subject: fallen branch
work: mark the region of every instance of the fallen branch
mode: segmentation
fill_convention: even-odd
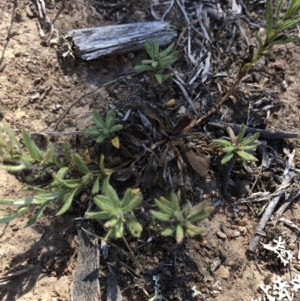
[[[71,301],[98,301],[100,297],[99,269],[100,253],[98,242],[94,237],[88,234],[82,228],[82,224],[87,229],[92,232],[94,231],[92,225],[87,222],[78,221],[76,226],[79,240],[77,261],[76,268],[73,281],[71,285],[70,291],[71,295]]]
[[[295,188],[295,189],[291,194],[287,201],[276,211],[274,220],[273,221],[273,225],[275,226],[282,215],[287,208],[293,201],[299,197],[300,193],[298,190],[298,188]]]
[[[283,193],[283,192],[271,200],[264,213],[255,231],[254,237],[252,239],[249,245],[248,250],[254,253],[260,241],[261,235],[263,232],[266,225],[274,211]],[[283,187],[282,186],[286,187],[286,185],[289,185],[292,179],[292,177],[289,171],[289,169],[295,154],[295,150],[293,150],[293,151],[290,155],[283,174],[283,179],[282,183],[279,188]]]
[[[9,281],[11,279],[15,277],[16,277],[20,276],[29,271],[36,266],[34,265],[30,265],[20,270],[13,273],[11,273],[2,277],[0,277],[0,283],[3,282]]]
[[[143,22],[127,24],[106,26],[93,28],[87,28],[71,30],[67,33],[66,38],[71,38],[73,42],[75,50],[75,55],[83,59],[88,60],[95,59],[102,56],[113,55],[117,55],[131,52],[135,52],[144,48],[144,46],[146,39],[152,40],[157,38],[160,46],[165,46],[170,44],[177,35],[176,31],[170,28],[168,23],[164,22],[157,21],[153,22]]]
[[[297,132],[291,132],[279,131],[271,132],[273,131],[264,130],[248,127],[246,127],[246,134],[254,134],[258,132],[260,134],[259,136],[260,138],[269,139],[285,139],[296,138],[300,137],[300,134]],[[224,129],[227,127],[231,127],[235,134],[238,134],[240,130],[241,126],[237,124],[221,122],[216,123],[210,122],[208,122],[208,126],[211,127],[219,129]]]

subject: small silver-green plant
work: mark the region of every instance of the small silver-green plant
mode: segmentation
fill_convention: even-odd
[[[102,143],[105,139],[109,137],[114,133],[119,131],[123,129],[123,126],[120,124],[115,124],[116,120],[116,115],[114,111],[113,110],[109,110],[104,121],[98,112],[94,109],[93,110],[93,121],[97,127],[98,128],[89,128],[85,130],[85,133],[90,136],[95,137],[96,137],[96,142],[98,143]]]
[[[230,138],[230,140],[220,139],[215,139],[213,140],[217,147],[221,149],[224,154],[225,154],[221,161],[221,164],[224,164],[228,162],[235,156],[239,157],[246,161],[257,161],[259,160],[248,152],[256,149],[257,145],[255,142],[259,136],[259,132],[252,135],[246,139],[243,139],[246,131],[246,127],[243,123],[237,136],[236,137],[231,127],[227,127],[227,131]]]
[[[207,218],[214,209],[214,206],[209,206],[207,202],[202,202],[194,206],[193,207],[189,201],[183,206],[180,206],[178,198],[174,193],[170,194],[170,201],[163,197],[160,197],[160,199],[155,199],[155,202],[160,211],[156,211],[152,210],[150,212],[153,216],[153,217],[159,221],[162,227],[161,235],[166,236],[171,236],[175,233],[176,240],[177,244],[182,242],[186,234],[191,237],[205,234],[205,229],[197,226],[193,224],[193,223],[201,220]]]
[[[101,211],[89,212],[85,214],[92,219],[107,220],[104,225],[108,230],[108,231],[104,239],[116,239],[121,238],[124,242],[131,255],[132,260],[138,265],[138,263],[124,235],[125,224],[132,236],[138,238],[143,230],[141,224],[137,220],[133,211],[136,207],[140,205],[143,197],[141,193],[135,193],[131,188],[127,189],[122,199],[119,198],[117,193],[113,187],[109,184],[110,176],[104,178],[102,186],[102,194],[94,196],[94,202]]]
[[[159,42],[157,38],[153,42],[146,40],[145,44],[145,48],[147,52],[151,59],[147,60],[142,60],[140,65],[136,66],[134,70],[142,72],[148,71],[153,72],[156,79],[159,84],[169,78],[169,74],[163,74],[164,70],[172,65],[177,58],[179,52],[177,51],[172,52],[175,44],[174,42],[164,50],[160,52]]]
[[[109,183],[109,176],[103,180],[102,194],[94,196],[94,202],[102,211],[91,212],[87,212],[86,215],[94,219],[105,220],[109,220],[103,225],[109,229],[106,235],[105,239],[112,238],[124,238],[124,225],[127,226],[131,234],[135,237],[139,237],[142,231],[142,226],[137,220],[135,216],[133,211],[142,201],[142,194],[140,193],[135,194],[130,188],[126,190],[122,200],[120,200],[117,193],[113,187]]]

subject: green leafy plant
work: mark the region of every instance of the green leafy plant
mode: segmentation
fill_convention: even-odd
[[[145,48],[151,59],[149,60],[142,60],[140,65],[136,66],[134,70],[143,72],[148,71],[153,72],[158,83],[161,84],[170,76],[167,74],[163,74],[164,70],[172,65],[176,59],[178,55],[178,51],[172,52],[175,44],[174,42],[164,50],[160,52],[159,42],[157,38],[152,42],[146,39]]]
[[[6,124],[0,126],[0,157],[5,164],[0,165],[0,168],[7,171],[16,172],[20,171],[33,164],[41,164],[45,166],[60,166],[61,162],[57,158],[54,152],[53,144],[49,141],[47,150],[44,152],[40,150],[31,138],[29,133],[25,130],[22,130],[22,136],[24,144],[28,152],[24,152],[19,141],[12,131]]]
[[[230,138],[230,141],[223,139],[213,139],[214,142],[225,154],[221,161],[221,164],[225,164],[229,161],[236,155],[243,159],[247,161],[257,161],[259,160],[247,151],[255,150],[257,146],[255,143],[259,136],[259,132],[252,135],[246,139],[243,139],[245,134],[246,128],[244,124],[242,124],[239,132],[237,136],[235,136],[233,130],[229,127],[227,127],[227,131]]]
[[[131,234],[135,237],[139,237],[142,231],[142,227],[135,217],[133,211],[142,201],[142,194],[140,193],[137,194],[133,193],[132,189],[127,189],[122,200],[120,200],[116,192],[113,187],[109,183],[109,175],[103,181],[102,195],[97,195],[93,198],[95,203],[102,211],[94,212],[87,212],[86,215],[94,219],[105,220],[109,220],[103,225],[109,229],[105,239],[112,238],[124,238],[124,225],[127,226]]]
[[[150,212],[154,218],[158,220],[162,224],[162,228],[161,234],[164,236],[170,236],[175,233],[177,244],[183,241],[185,234],[191,237],[198,235],[204,235],[205,229],[194,225],[193,223],[203,219],[207,218],[214,209],[214,207],[207,204],[207,202],[202,202],[198,205],[192,206],[190,202],[187,202],[184,206],[180,207],[178,197],[173,193],[170,194],[170,201],[163,197],[160,197],[160,199],[155,199],[155,202],[160,211],[156,211],[152,210]]]
[[[101,143],[112,134],[119,131],[123,129],[123,126],[120,124],[115,124],[116,115],[114,111],[110,110],[108,111],[105,120],[105,122],[102,118],[98,112],[94,109],[93,110],[93,120],[95,124],[97,127],[96,129],[90,128],[86,129],[85,132],[88,135],[93,137],[97,137],[96,141],[97,143]]]
[[[286,37],[283,33],[287,30],[296,26],[300,21],[300,15],[297,14],[300,8],[300,0],[291,0],[287,9],[285,13],[281,19],[280,15],[282,8],[283,0],[280,0],[277,5],[275,11],[275,15],[274,17],[273,5],[273,1],[269,0],[267,4],[266,11],[266,35],[264,41],[258,31],[255,36],[257,41],[258,46],[258,50],[254,53],[250,53],[250,57],[243,64],[241,68],[241,75],[242,77],[247,73],[254,67],[256,62],[263,56],[272,54],[270,49],[275,45],[281,44],[285,44],[299,40],[299,36],[290,37]]]
[[[100,183],[104,176],[112,174],[113,170],[104,168],[104,156],[101,157],[98,172],[91,171],[89,167],[80,155],[71,152],[71,147],[69,143],[65,143],[64,150],[64,159],[58,159],[58,155],[55,153],[53,145],[49,142],[47,150],[44,153],[34,142],[27,131],[23,130],[22,133],[23,139],[27,152],[22,149],[16,137],[8,126],[4,125],[1,129],[0,142],[0,157],[4,163],[0,167],[5,170],[13,172],[20,172],[23,170],[28,169],[36,181],[40,180],[42,184],[28,187],[25,189],[32,192],[33,196],[16,199],[1,199],[0,204],[6,204],[19,207],[16,210],[8,209],[6,215],[0,217],[0,223],[7,223],[13,219],[25,213],[32,211],[35,206],[39,208],[32,219],[25,225],[28,226],[36,222],[42,215],[47,206],[54,202],[62,206],[55,215],[61,215],[68,211],[75,197],[85,188],[91,187],[93,196],[99,192]],[[45,173],[48,173],[48,178],[50,178],[50,183],[45,185],[43,183],[42,174],[45,178]]]
[[[102,188],[102,194],[94,196],[94,202],[101,211],[91,212],[86,213],[87,216],[93,219],[103,220],[107,220],[104,226],[109,229],[104,239],[106,240],[110,238],[115,239],[121,238],[124,242],[126,246],[130,253],[132,260],[138,265],[139,265],[124,235],[124,226],[126,225],[130,232],[132,236],[138,238],[142,231],[142,226],[137,220],[135,216],[133,211],[142,201],[143,197],[141,193],[134,193],[132,189],[127,189],[124,195],[122,200],[119,199],[117,193],[114,189],[109,183],[110,176],[104,177]]]

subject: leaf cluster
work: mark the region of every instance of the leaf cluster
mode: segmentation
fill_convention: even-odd
[[[26,130],[22,129],[22,136],[25,147],[28,152],[24,152],[19,141],[8,125],[5,124],[0,126],[0,157],[5,164],[0,165],[0,168],[7,171],[16,172],[20,171],[33,164],[41,164],[45,166],[49,166],[52,165],[56,166],[60,166],[61,162],[60,162],[55,154],[53,144],[49,141],[47,150],[45,152],[40,149],[31,138],[30,134]]]
[[[27,168],[32,168],[32,173],[37,165],[41,170],[48,169],[51,173],[52,179],[49,184],[44,187],[27,187],[27,191],[31,191],[34,196],[17,199],[1,199],[0,204],[7,204],[19,207],[17,210],[10,210],[9,214],[0,217],[0,223],[7,223],[13,219],[23,214],[32,210],[35,205],[39,207],[33,218],[25,225],[28,226],[36,222],[42,215],[45,209],[50,203],[54,202],[61,205],[60,210],[55,215],[61,215],[68,211],[75,197],[84,189],[90,186],[92,189],[92,194],[97,194],[103,177],[112,174],[113,170],[104,168],[104,156],[101,157],[98,172],[92,172],[87,164],[80,155],[71,152],[71,146],[69,142],[65,143],[64,148],[64,159],[58,159],[58,155],[55,153],[53,144],[49,142],[45,152],[40,149],[35,143],[27,131],[22,130],[22,135],[25,147],[25,152],[22,148],[17,138],[8,126],[4,125],[1,129],[0,138],[0,157],[4,163],[0,167],[5,170],[15,172],[19,172]],[[35,177],[39,177],[38,173]]]
[[[273,1],[269,0],[266,7],[266,35],[264,41],[262,37],[258,31],[255,36],[257,41],[258,47],[258,51],[251,56],[250,60],[244,63],[241,69],[244,73],[248,73],[255,64],[257,60],[266,55],[270,55],[271,53],[270,49],[275,45],[280,44],[285,44],[299,40],[299,36],[286,37],[283,33],[287,30],[296,26],[300,21],[300,14],[298,14],[300,7],[300,0],[291,0],[289,4],[287,9],[282,18],[280,18],[282,7],[284,1],[280,0],[277,5],[275,11],[275,17],[274,14]]]
[[[194,225],[193,223],[201,220],[207,218],[214,209],[214,207],[208,205],[207,202],[202,202],[198,205],[192,206],[188,200],[186,205],[180,207],[178,197],[173,193],[170,194],[170,201],[163,197],[160,197],[160,199],[155,199],[155,202],[160,211],[156,211],[152,210],[150,212],[154,218],[158,220],[162,225],[163,228],[161,232],[162,236],[170,236],[175,233],[177,244],[183,241],[185,234],[191,237],[198,235],[203,235],[205,231],[203,228]]]
[[[120,124],[115,124],[116,120],[116,115],[114,111],[110,110],[108,111],[105,120],[105,122],[98,112],[94,109],[93,110],[93,121],[97,127],[98,128],[89,128],[85,130],[85,133],[90,136],[95,137],[96,137],[96,141],[97,143],[101,143],[112,134],[119,131],[123,129],[123,126]]]
[[[142,60],[140,65],[136,66],[134,70],[142,72],[149,71],[154,72],[156,80],[160,84],[167,79],[169,75],[163,73],[164,70],[172,65],[176,59],[178,55],[178,51],[171,52],[176,44],[174,42],[164,50],[160,52],[159,42],[157,38],[156,38],[153,43],[147,39],[145,43],[145,48],[147,52],[151,59],[147,60]]]
[[[248,152],[250,151],[254,151],[257,146],[255,143],[259,136],[259,133],[256,133],[245,139],[243,139],[246,131],[246,127],[242,123],[240,131],[237,136],[235,136],[233,130],[229,127],[226,128],[230,138],[230,141],[223,139],[215,139],[213,140],[218,147],[220,147],[225,154],[221,161],[221,164],[224,164],[228,162],[232,159],[234,155],[238,155],[241,158],[246,161],[257,161],[259,160]]]
[[[122,200],[120,200],[117,193],[113,187],[109,183],[109,175],[103,181],[102,194],[94,196],[94,202],[101,211],[91,212],[87,212],[86,215],[93,219],[106,220],[108,221],[103,225],[109,229],[106,236],[106,239],[111,238],[124,238],[124,225],[126,225],[133,237],[139,237],[142,231],[142,226],[137,220],[133,212],[133,211],[142,201],[142,193],[134,193],[132,189],[127,189]]]

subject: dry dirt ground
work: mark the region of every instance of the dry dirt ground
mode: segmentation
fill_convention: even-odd
[[[89,92],[129,71],[139,62],[139,53],[132,59],[108,58],[87,62],[77,59],[63,58],[57,47],[43,46],[36,23],[36,17],[30,17],[26,11],[27,6],[35,1],[1,1],[0,2],[0,49],[3,54],[0,66],[0,121],[7,123],[19,136],[22,128],[35,132],[54,129],[57,122],[67,108],[77,99],[84,96],[70,111],[57,128],[64,131],[84,130],[91,122],[91,108],[106,109],[107,104],[121,106],[134,102],[135,91],[126,86],[126,82],[110,85],[88,95]],[[154,275],[159,275],[162,295],[168,300],[214,300],[249,301],[260,296],[259,286],[264,283],[272,285],[278,274],[284,279],[292,279],[299,268],[295,254],[291,271],[262,250],[251,256],[246,252],[259,220],[255,207],[251,203],[239,207],[240,222],[234,221],[233,206],[224,200],[210,219],[205,221],[207,231],[206,244],[188,238],[183,245],[177,246],[172,239],[155,238],[145,245],[146,236],[142,245],[143,269],[136,271],[138,277],[120,264],[116,258],[107,258],[112,262],[117,262],[115,271],[124,300],[148,300],[154,296]],[[55,218],[55,210],[49,209],[36,225],[22,229],[27,217],[0,226],[0,277],[27,268],[27,272],[0,283],[0,301],[26,300],[38,301],[70,300],[70,288],[76,264],[76,232],[72,214]],[[274,52],[274,60],[269,63],[268,70],[279,77],[264,89],[271,90],[281,102],[266,121],[264,112],[261,113],[269,130],[297,131],[300,119],[299,102],[299,68],[300,64],[299,43],[291,46],[278,48]],[[70,29],[115,24],[121,19],[122,23],[153,20],[149,12],[150,1],[130,1],[114,11],[108,4],[101,13],[93,7],[93,1],[84,0],[70,1],[66,0],[64,8],[55,23],[55,28],[63,35]],[[0,196],[14,198],[24,195],[22,184],[13,175],[0,171]],[[268,225],[266,243],[272,238],[278,239],[280,235],[287,241],[292,237],[292,231],[280,224],[274,227]],[[284,214],[286,218],[299,226],[300,206],[296,199]],[[220,197],[213,191],[216,187],[215,179],[209,175],[205,192],[213,204]],[[288,142],[275,142],[296,150],[293,166],[299,169],[299,141],[295,139]],[[46,1],[48,15],[52,20],[62,6],[62,1]],[[105,300],[105,276],[108,269],[105,261],[100,260],[101,300]],[[297,254],[300,239],[296,236],[286,247]],[[191,294],[193,285],[202,293],[193,298]],[[239,120],[232,118],[227,121],[243,121],[241,115],[237,113]],[[299,292],[295,292],[294,300],[300,300]],[[288,84],[287,90],[282,87],[283,79]],[[254,86],[244,93],[255,93]],[[262,18],[262,6],[257,18]],[[218,265],[216,271],[211,267]],[[228,230],[228,237],[223,233]],[[235,237],[234,232],[240,233]],[[256,12],[251,12],[254,17]]]

